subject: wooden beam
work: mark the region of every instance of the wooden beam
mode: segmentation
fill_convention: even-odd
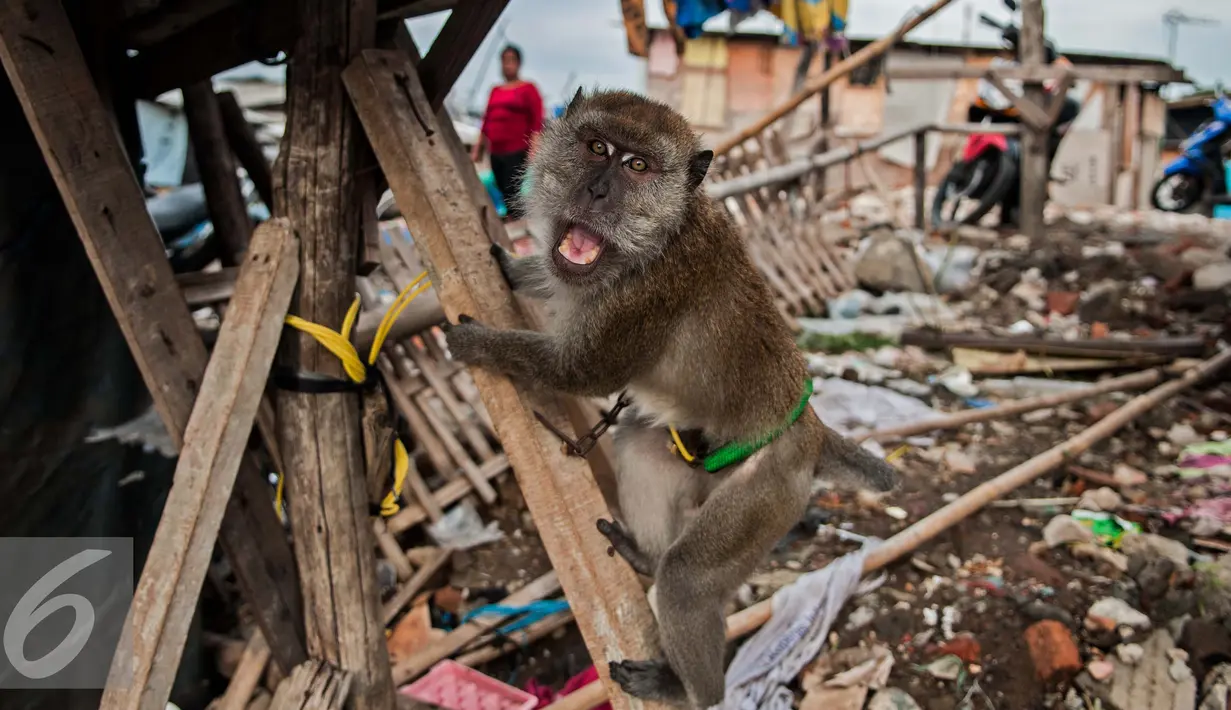
[[[182,88],[185,117],[187,121],[196,163],[206,195],[207,205],[213,228],[221,241],[223,265],[230,266],[238,263],[247,247],[252,230],[252,224],[240,186],[233,157],[227,140],[220,105],[209,79]]]
[[[452,9],[457,6],[459,0],[379,0],[377,8],[377,21],[396,20],[402,20]]]
[[[160,238],[145,207],[144,197],[90,74],[61,4],[51,0],[39,4],[39,13],[29,13],[21,0],[0,1],[0,57],[108,300],[170,436],[179,447],[207,361],[207,351],[176,284]],[[292,580],[276,574],[290,565],[291,552],[283,536],[244,537],[258,530],[281,529],[266,491],[241,486],[224,522],[223,546],[281,664],[288,667],[304,658],[297,594]],[[251,461],[244,462],[240,479],[258,481],[261,474]],[[242,539],[243,550],[228,544]]]
[[[482,183],[453,125],[452,119],[444,108],[439,108],[436,115],[442,138],[452,153],[460,177],[470,195],[471,201],[477,208],[486,233],[490,241],[512,251],[512,245],[503,223],[498,216],[489,193]],[[615,474],[610,439],[604,436],[586,457],[608,503],[614,499]],[[598,420],[598,409],[590,402],[577,398],[562,396],[560,400],[577,436],[589,430]],[[404,23],[393,36],[393,44],[407,54],[412,64],[418,66],[421,60],[418,49]],[[545,322],[540,304],[530,299],[517,298],[519,308],[533,329],[542,330]],[[421,298],[436,295],[425,293]]]
[[[1163,65],[1130,65],[1126,66],[1076,65],[1069,67],[1050,65],[1031,67],[1021,65],[1017,66],[996,67],[995,72],[1002,78],[1026,82],[1033,81],[1037,82],[1060,81],[1066,73],[1073,73],[1074,79],[1096,82],[1134,83],[1166,83],[1187,81],[1182,71]],[[884,70],[888,80],[948,80],[968,78],[984,78],[991,70],[988,66],[970,65],[942,66],[914,65],[890,65]]]
[[[1044,210],[1048,195],[1050,163],[1048,149],[1051,133],[1044,113],[1042,125],[1031,125],[1022,135],[1019,216],[1019,225],[1023,233],[1037,240],[1043,238],[1045,230]],[[1022,65],[1036,70],[1045,66],[1045,14],[1042,0],[1021,0],[1022,15],[1020,48]],[[1024,84],[1023,99],[1035,108],[1043,106],[1046,94],[1042,82],[1032,78]]]
[[[130,78],[137,97],[151,99],[164,92],[203,81],[222,71],[256,59],[274,57],[281,51],[289,51],[300,33],[299,17],[292,0],[252,0],[236,4],[211,14],[186,29],[147,47],[138,49],[138,54],[130,60]]]
[[[257,192],[268,209],[272,210],[273,202],[272,173],[269,163],[251,125],[246,119],[232,90],[217,93],[217,98],[227,142],[254,185]]]
[[[164,0],[153,10],[140,14],[128,13],[129,18],[120,29],[126,47],[139,50],[167,39],[189,28],[221,10],[238,4],[241,0]]]
[[[649,39],[649,31],[645,17],[645,0],[621,0],[622,17],[626,35],[627,46],[629,54],[643,58],[648,57]]]
[[[172,488],[129,611],[120,653],[116,655],[100,708],[104,710],[160,710],[166,706],[221,523],[255,419],[299,272],[297,241],[285,219],[263,223],[243,263],[233,299],[202,381],[200,394],[188,422]]]
[[[218,701],[216,710],[245,710],[266,669],[271,655],[268,644],[258,629],[254,631],[243,651],[241,658],[224,694]]]
[[[370,519],[358,396],[350,392],[322,394],[281,391],[278,398],[278,421],[286,466],[286,489],[304,599],[307,642],[310,655],[353,675],[351,706],[356,710],[386,710],[395,704],[375,573],[375,540]],[[286,131],[275,169],[275,214],[288,217],[303,243],[301,283],[291,312],[303,319],[335,329],[340,327],[355,294],[355,272],[366,190],[374,190],[372,174],[358,171],[366,145],[340,77],[347,63],[375,41],[375,0],[298,0],[298,14],[305,27],[292,55],[287,77]],[[282,363],[292,370],[347,378],[339,360],[310,336],[297,331],[286,339]]]
[[[453,10],[418,67],[419,76],[433,113],[442,107],[445,98],[507,5],[509,0],[470,0],[469,2]]]
[[[932,4],[904,22],[890,34],[867,45],[839,62],[815,80],[808,83],[805,88],[752,124],[716,147],[714,151],[716,156],[721,156],[750,138],[757,136],[768,127],[804,103],[807,99],[856,69],[867,64],[887,51],[910,31],[934,15],[949,4],[953,0],[936,0]]]
[[[637,577],[628,566],[606,555],[607,542],[595,529],[595,521],[608,513],[584,461],[564,454],[556,437],[534,419],[537,410],[558,426],[566,425],[556,398],[517,390],[510,381],[477,368],[472,373],[557,572],[602,680],[607,684],[615,710],[632,707],[632,701],[610,682],[604,660],[652,658],[657,654],[654,620]],[[426,260],[447,315],[452,319],[464,312],[498,328],[525,327],[504,281],[489,255],[490,242],[476,209],[458,196],[467,192],[449,147],[432,137],[440,129],[406,53],[374,50],[365,52],[344,73],[347,89],[406,220]]]
[[[989,71],[986,78],[997,90],[1017,108],[1023,121],[1031,128],[1035,130],[1046,130],[1050,125],[1047,111],[1039,104],[1021,94],[1015,92],[1009,87],[1004,79],[996,71]]]

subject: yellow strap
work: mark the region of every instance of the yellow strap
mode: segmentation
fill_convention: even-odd
[[[289,314],[285,320],[286,324],[310,335],[340,360],[347,375],[356,383],[365,382],[367,375],[367,369],[350,337],[360,310],[360,298],[358,293],[347,312],[340,333],[326,327]],[[374,365],[392,327],[406,306],[425,290],[431,287],[431,280],[419,285],[429,273],[425,271],[404,287],[387,310],[378,327],[369,355],[367,365]],[[381,502],[381,515],[387,517],[397,513],[400,508],[397,499],[402,489],[409,467],[409,455],[403,443],[395,437],[394,460],[394,486]],[[279,475],[275,498],[276,511],[282,516],[283,506],[284,476]]]
[[[690,463],[694,461],[695,457],[687,450],[674,426],[669,425],[669,430],[676,447],[681,456],[685,459],[685,461]]]

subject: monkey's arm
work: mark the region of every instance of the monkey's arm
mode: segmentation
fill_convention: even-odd
[[[507,282],[512,290],[531,297],[543,299],[550,297],[552,292],[545,254],[533,254],[520,257],[515,257],[498,244],[492,244],[491,252]]]
[[[604,360],[588,356],[585,348],[565,348],[552,336],[530,330],[497,330],[471,320],[466,320],[448,328],[446,336],[449,349],[454,359],[504,375],[514,380],[580,396],[607,396],[624,387],[632,376],[628,366],[609,366]]]

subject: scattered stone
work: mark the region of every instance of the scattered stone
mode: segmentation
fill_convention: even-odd
[[[1188,567],[1189,550],[1183,543],[1150,533],[1127,534],[1121,538],[1120,551],[1131,558],[1140,555],[1148,559],[1159,557],[1167,557],[1182,567]]]
[[[876,619],[876,611],[870,607],[866,606],[860,606],[853,611],[849,616],[846,626],[847,630],[856,630],[868,625]]]
[[[1068,627],[1057,621],[1045,620],[1036,623],[1026,629],[1025,638],[1038,677],[1046,684],[1064,680],[1081,671],[1083,667],[1078,648]]]
[[[1097,538],[1093,532],[1069,515],[1057,515],[1050,520],[1043,530],[1043,538],[1048,547],[1053,548],[1077,542],[1097,542]]]
[[[1087,667],[1087,671],[1096,681],[1103,682],[1107,681],[1115,672],[1115,666],[1109,661],[1103,659],[1099,659],[1091,662]]]
[[[1193,272],[1192,280],[1194,289],[1198,291],[1218,291],[1231,284],[1231,263],[1223,262],[1209,263],[1199,267]]]
[[[922,710],[917,702],[906,692],[898,688],[888,687],[876,692],[866,710]]]
[[[1051,291],[1046,294],[1046,308],[1049,313],[1057,313],[1065,316],[1073,314],[1081,297],[1081,292],[1063,291]]]
[[[909,517],[909,513],[905,509],[895,506],[889,506],[884,509],[884,512],[890,517],[896,520],[905,520]]]
[[[1116,569],[1122,573],[1127,572],[1129,567],[1129,559],[1123,554],[1097,543],[1082,542],[1074,544],[1069,548],[1069,553],[1076,559],[1089,559],[1104,563]]]
[[[971,456],[957,449],[949,449],[945,451],[944,459],[944,463],[947,468],[954,473],[958,474],[967,475],[976,473],[976,462]]]
[[[923,278],[931,281],[933,277],[928,266],[916,255],[914,245],[908,240],[897,235],[890,229],[880,229],[870,235],[867,247],[857,261],[854,271],[855,276],[860,285],[877,291],[922,293],[926,290]]]
[[[1115,653],[1120,662],[1127,666],[1134,666],[1138,665],[1144,656],[1145,652],[1143,647],[1139,644],[1133,643],[1127,643],[1116,646]]]
[[[964,668],[963,660],[954,655],[948,655],[939,658],[925,666],[925,671],[938,680],[952,681],[957,679]]]
[[[939,651],[942,655],[951,655],[956,656],[966,663],[979,663],[981,656],[981,646],[973,634],[969,632],[960,632],[951,640],[946,642],[940,646]]]
[[[1041,409],[1030,412],[1023,413],[1020,418],[1027,423],[1036,423],[1052,419],[1057,415],[1055,409]]]
[[[1101,401],[1088,405],[1086,408],[1089,423],[1096,423],[1117,410],[1119,406],[1116,402],[1110,401]]]
[[[1150,635],[1142,644],[1142,656],[1135,665],[1126,664],[1115,655],[1107,657],[1116,668],[1108,683],[1097,682],[1086,672],[1077,678],[1077,686],[1099,700],[1104,708],[1113,708],[1117,710],[1193,710],[1197,691],[1196,683],[1190,672],[1187,678],[1183,678],[1183,671],[1176,670],[1180,680],[1173,677],[1168,653],[1175,645],[1167,631],[1159,630]]]
[[[1178,447],[1184,447],[1192,444],[1199,443],[1202,439],[1191,425],[1180,423],[1175,423],[1167,433],[1168,442]]]
[[[1097,489],[1088,490],[1082,495],[1077,504],[1078,509],[1096,512],[1111,512],[1117,510],[1123,503],[1121,496],[1114,490],[1108,487],[1101,487]]]
[[[1020,612],[1029,619],[1033,621],[1054,620],[1063,624],[1069,628],[1073,628],[1077,623],[1068,611],[1056,605],[1036,600],[1021,606]]]
[[[1135,609],[1123,600],[1115,597],[1106,597],[1094,603],[1088,610],[1085,625],[1092,630],[1108,628],[1128,627],[1132,629],[1142,631],[1150,629],[1152,625],[1151,621],[1147,615]]]
[[[1117,485],[1124,487],[1133,487],[1144,485],[1149,479],[1148,475],[1140,470],[1122,463],[1116,465],[1113,470],[1113,478]]]

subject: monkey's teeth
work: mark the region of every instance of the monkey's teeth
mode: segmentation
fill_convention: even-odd
[[[582,264],[588,265],[594,262],[597,258],[600,250],[596,247],[590,250],[583,255],[582,260],[583,258]]]

